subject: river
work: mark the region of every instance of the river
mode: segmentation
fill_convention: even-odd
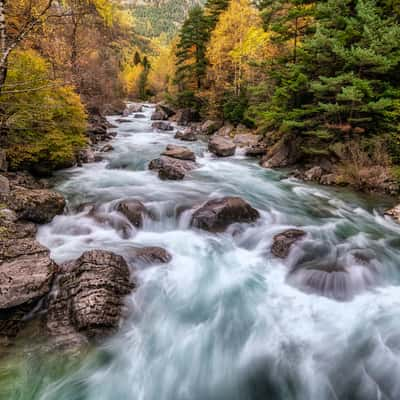
[[[74,259],[87,249],[107,249],[123,255],[130,246],[162,246],[172,254],[173,259],[168,265],[140,268],[135,273],[139,283],[138,289],[128,298],[129,316],[121,331],[67,372],[54,375],[49,367],[30,364],[16,380],[15,400],[361,400],[400,400],[400,226],[382,217],[383,201],[374,202],[348,191],[311,185],[287,177],[281,172],[262,169],[257,162],[238,153],[232,158],[217,159],[208,152],[204,142],[184,143],[174,139],[171,133],[155,132],[151,127],[151,106],[145,109],[145,118],[118,124],[118,134],[113,143],[114,151],[106,154],[103,161],[64,171],[57,178],[57,187],[68,199],[69,212],[39,230],[38,240],[50,248],[56,263]],[[234,226],[224,234],[212,234],[189,228],[189,209],[209,199],[228,195],[240,196],[261,212],[261,219],[253,225]],[[118,219],[112,204],[125,197],[139,199],[159,217],[155,220],[146,220],[143,229],[122,234],[110,226],[91,219],[82,205],[94,202]],[[147,169],[148,161],[159,156],[168,143],[185,144],[196,152],[199,167],[182,181],[160,181],[156,173]],[[274,235],[294,226],[307,232],[306,238],[294,248],[287,260],[272,257],[270,250]]]

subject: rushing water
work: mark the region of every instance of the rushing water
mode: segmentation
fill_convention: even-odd
[[[24,374],[40,378],[34,389],[28,388],[28,395],[20,389],[14,399],[67,400],[393,400],[400,400],[400,226],[382,217],[367,200],[350,193],[310,185],[285,177],[280,173],[260,168],[255,162],[240,155],[226,159],[216,159],[207,152],[204,142],[184,143],[176,141],[170,133],[153,132],[149,118],[152,111],[150,107],[145,110],[146,118],[119,125],[113,152],[107,154],[103,162],[65,171],[59,176],[57,188],[69,199],[69,212],[40,229],[38,239],[52,250],[52,256],[58,262],[74,259],[87,249],[106,249],[125,255],[131,246],[162,246],[174,256],[169,265],[141,268],[136,271],[140,287],[129,297],[129,317],[121,332],[96,351],[103,355],[100,363],[92,354],[73,370],[52,378],[49,369],[35,367]],[[190,207],[198,205],[209,199],[226,195],[240,195],[260,211],[262,217],[257,224],[231,227],[228,233],[216,235],[189,229]],[[160,181],[154,172],[147,170],[148,162],[159,155],[168,143],[185,144],[196,152],[199,168],[182,181]],[[158,216],[156,221],[146,221],[143,230],[117,229],[127,222],[112,209],[116,201],[125,198],[139,199]],[[270,254],[273,236],[291,227],[299,227],[307,232],[305,240],[295,246],[287,260],[279,260]],[[94,220],[82,205],[96,203],[102,211],[113,218],[112,224]],[[26,377],[20,385],[31,385]]]

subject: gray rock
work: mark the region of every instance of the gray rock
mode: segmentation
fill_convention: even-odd
[[[214,135],[209,141],[208,148],[210,152],[218,156],[219,157],[226,157],[231,156],[235,154],[236,146],[231,139],[220,136]]]
[[[301,158],[302,154],[300,148],[299,141],[295,139],[288,136],[283,138],[273,146],[269,150],[263,158],[260,163],[262,167],[267,168],[281,168],[293,165]]]
[[[8,164],[5,150],[0,149],[0,172],[7,172],[8,168]]]
[[[151,219],[151,214],[148,210],[140,200],[131,199],[120,201],[116,207],[116,210],[125,216],[131,223],[131,224],[137,228],[143,228],[144,217],[150,217]]]
[[[197,140],[197,136],[196,133],[192,127],[189,127],[182,131],[178,131],[175,136],[175,138],[184,141],[195,141]]]
[[[259,212],[242,199],[238,197],[223,197],[225,198],[210,200],[194,212],[191,221],[191,226],[212,232],[224,232],[232,223],[251,223],[256,221],[260,216]]]
[[[308,181],[320,181],[321,178],[323,174],[323,170],[320,166],[316,166],[310,169],[305,172],[305,180]]]
[[[55,216],[63,213],[66,204],[63,196],[57,192],[45,189],[39,189],[33,190],[20,188],[12,191],[9,197],[8,204],[10,208],[16,212],[19,218],[39,224],[50,222]]]
[[[152,265],[165,264],[169,263],[172,259],[172,255],[168,251],[163,248],[159,247],[146,247],[142,248],[135,248],[131,249],[124,255],[128,262],[133,263],[138,263],[144,265]]]
[[[101,152],[109,152],[114,150],[114,148],[111,144],[107,144],[101,148],[100,151]]]
[[[222,128],[224,122],[220,121],[207,120],[202,124],[200,129],[202,134],[209,135],[211,135],[218,131],[218,130]]]
[[[163,131],[173,131],[174,129],[171,123],[163,121],[156,121],[158,122],[154,122],[152,125],[153,128],[156,129]]]
[[[161,154],[164,156],[170,157],[183,160],[195,161],[196,157],[193,151],[188,148],[184,146],[178,146],[170,144],[168,144],[166,150]]]
[[[8,179],[9,178],[3,177],[5,176],[0,175],[0,198],[6,196],[8,196],[10,192],[10,183]]]
[[[149,165],[149,169],[154,170],[158,170],[158,174],[160,179],[165,180],[182,180],[188,172],[194,170],[197,166],[193,161],[181,160],[166,156],[162,156],[159,158],[151,161]]]
[[[272,254],[279,258],[285,259],[289,255],[292,245],[304,238],[307,234],[303,231],[298,229],[290,229],[275,236],[273,240],[273,244],[271,250]]]

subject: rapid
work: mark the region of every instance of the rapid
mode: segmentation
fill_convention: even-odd
[[[138,288],[127,298],[128,314],[120,332],[79,362],[77,367],[54,379],[46,367],[29,370],[25,382],[36,381],[32,397],[14,397],[44,400],[388,400],[400,400],[400,226],[382,216],[383,199],[369,199],[345,190],[307,184],[286,176],[281,172],[263,169],[238,151],[234,157],[219,160],[209,153],[205,142],[183,143],[196,153],[199,168],[193,171],[182,181],[161,181],[155,172],[147,169],[149,161],[158,157],[168,143],[183,145],[171,132],[159,132],[151,128],[152,106],[146,106],[142,120],[129,115],[131,122],[117,124],[117,117],[110,117],[110,121],[118,126],[112,152],[105,154],[103,161],[63,171],[57,176],[56,187],[68,200],[68,211],[38,231],[38,241],[51,249],[51,254],[57,264],[74,259],[89,249],[106,249],[122,255],[127,254],[132,246],[159,246],[168,250],[174,258],[168,265],[148,267],[130,266],[138,281]],[[240,196],[260,211],[261,217],[256,223],[231,226],[226,233],[212,234],[189,227],[191,209],[210,199],[224,196]],[[117,200],[132,198],[142,201],[157,218],[146,220],[142,229],[126,228],[126,221],[114,208]],[[274,236],[294,226],[307,232],[305,239],[295,245],[287,259],[277,259],[270,251]],[[114,223],[93,219],[87,207],[94,202]]]

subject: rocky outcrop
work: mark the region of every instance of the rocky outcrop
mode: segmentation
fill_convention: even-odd
[[[233,134],[235,129],[233,125],[231,124],[225,124],[214,134],[220,136],[225,136],[229,137]]]
[[[298,140],[291,137],[284,137],[268,150],[267,154],[263,157],[260,163],[262,167],[267,168],[282,168],[290,166],[295,164],[301,157],[301,153],[299,144]]]
[[[169,144],[166,149],[162,154],[162,156],[165,156],[183,160],[195,161],[196,159],[194,152],[188,148],[184,146],[180,146]]]
[[[143,112],[143,104],[137,103],[130,103],[128,104],[127,104],[125,109],[123,112],[123,116],[126,117],[134,113],[139,113]]]
[[[135,264],[139,264],[145,266],[149,266],[161,264],[165,264],[169,263],[172,259],[172,255],[168,251],[163,248],[159,247],[145,247],[143,248],[132,248],[128,250],[124,256],[129,263]]]
[[[187,141],[192,142],[190,141],[195,141],[198,139],[195,130],[191,127],[189,127],[182,131],[178,131],[175,135],[175,138],[183,141]]]
[[[272,246],[271,251],[274,256],[284,259],[289,255],[291,248],[294,244],[304,238],[307,234],[303,231],[298,229],[289,229],[279,234],[274,237]]]
[[[231,139],[220,136],[215,135],[209,140],[208,147],[209,151],[219,157],[227,157],[231,156],[235,154],[236,146]]]
[[[236,134],[233,138],[233,142],[239,147],[246,147],[256,146],[259,142],[261,138],[259,135],[257,135],[253,134],[249,132],[247,133],[240,133]]]
[[[132,199],[128,199],[119,202],[116,207],[116,210],[125,216],[135,228],[143,228],[144,218],[147,217],[151,218],[151,214],[144,204],[138,200]]]
[[[58,277],[56,287],[49,301],[46,322],[46,326],[48,334],[57,348],[68,349],[80,347],[91,340],[100,340],[115,332],[119,326],[123,315],[124,299],[135,287],[135,283],[130,277],[129,269],[123,257],[114,254],[106,251],[94,250],[85,253],[77,260],[63,266],[63,270]]]
[[[232,223],[251,223],[256,221],[260,216],[259,212],[242,199],[238,197],[223,197],[225,198],[210,200],[194,212],[191,221],[191,226],[211,232],[224,232]]]
[[[154,122],[152,125],[153,128],[162,131],[173,131],[174,129],[174,128],[171,123],[163,121],[156,121],[158,122]]]
[[[205,135],[211,135],[215,133],[220,129],[222,128],[224,122],[220,121],[207,120],[202,124],[200,128],[200,132]]]
[[[155,121],[166,120],[168,119],[166,115],[163,113],[159,111],[155,111],[152,115],[151,118],[151,120]]]
[[[170,157],[162,156],[159,158],[151,161],[149,165],[149,169],[158,171],[159,178],[163,180],[183,180],[187,173],[195,169],[197,166],[193,161],[181,160]]]
[[[175,115],[175,111],[170,108],[170,107],[164,104],[157,104],[155,111],[152,115],[151,119],[154,120],[166,120]]]
[[[251,157],[260,157],[265,155],[267,151],[267,145],[261,141],[260,141],[256,144],[250,145],[250,146],[246,148],[245,153],[246,156]]]
[[[57,192],[45,189],[38,189],[32,190],[23,188],[19,188],[12,191],[12,192],[9,196],[8,203],[9,207],[16,212],[19,218],[36,223],[41,224],[50,222],[55,216],[62,213],[65,207],[65,200],[63,196]]]
[[[184,109],[178,110],[172,119],[179,125],[184,126],[186,126],[191,123],[196,122],[200,122],[201,120],[200,114],[196,111],[192,109],[188,108]]]

